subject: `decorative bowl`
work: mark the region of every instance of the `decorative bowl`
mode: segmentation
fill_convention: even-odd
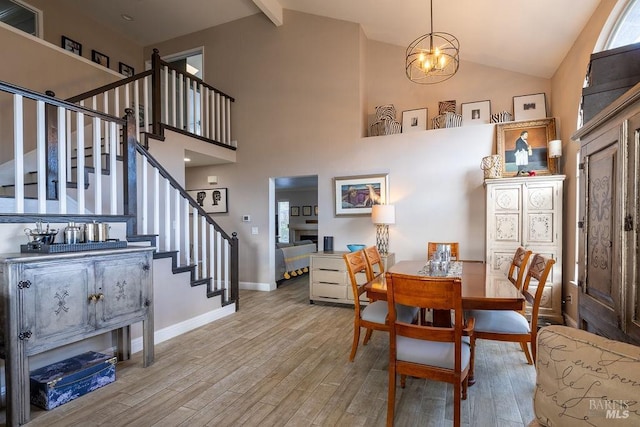
[[[353,252],[364,249],[367,246],[363,244],[348,244],[347,247],[349,250],[349,251]]]

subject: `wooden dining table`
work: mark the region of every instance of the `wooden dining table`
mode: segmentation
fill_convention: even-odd
[[[523,295],[508,279],[506,275],[500,272],[493,272],[490,264],[472,261],[461,261],[462,267],[460,276],[462,289],[462,302],[464,310],[521,310],[525,302]],[[420,276],[429,276],[428,269],[425,269],[426,262],[422,260],[413,260],[409,261],[400,261],[389,268],[388,272]],[[385,278],[382,274],[377,276],[365,285],[367,297],[373,300],[387,300],[387,290]]]

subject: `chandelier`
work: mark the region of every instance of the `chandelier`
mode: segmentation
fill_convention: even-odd
[[[451,34],[443,32],[433,32],[433,11],[432,0],[430,0],[430,22],[431,24],[430,33],[421,36],[416,39],[407,47],[406,54],[406,75],[412,81],[419,84],[433,84],[442,82],[450,78],[458,71],[459,65],[459,50],[460,46],[457,38]]]

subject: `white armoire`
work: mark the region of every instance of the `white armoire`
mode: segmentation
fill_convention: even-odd
[[[516,249],[520,246],[556,261],[543,293],[539,315],[554,323],[563,323],[562,310],[562,241],[563,187],[564,175],[547,175],[530,177],[516,177],[485,180],[486,198],[486,262],[491,265],[493,271],[507,273]]]

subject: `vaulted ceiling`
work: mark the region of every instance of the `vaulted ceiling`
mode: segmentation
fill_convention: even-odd
[[[405,46],[420,35],[430,32],[429,0],[112,0],[58,0],[94,17],[99,21],[145,46],[259,13],[264,13],[276,25],[288,25],[282,18],[282,8],[358,23],[369,39],[401,46]],[[433,30],[451,33],[461,41],[461,61],[469,61],[545,78],[551,77],[601,0],[433,0]],[[132,21],[123,20],[122,14],[132,17]]]

